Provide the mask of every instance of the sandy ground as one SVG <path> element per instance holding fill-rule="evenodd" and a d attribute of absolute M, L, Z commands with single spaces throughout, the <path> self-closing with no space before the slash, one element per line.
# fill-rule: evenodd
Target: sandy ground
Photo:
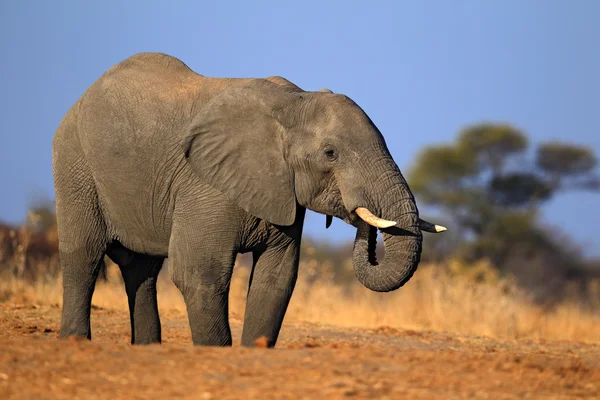
<path fill-rule="evenodd" d="M 234 346 L 230 348 L 204 348 L 192 346 L 186 316 L 178 311 L 162 315 L 163 345 L 130 346 L 128 316 L 125 312 L 94 308 L 92 318 L 93 340 L 57 340 L 60 318 L 60 308 L 31 305 L 0 304 L 0 399 L 186 399 L 297 399 L 339 398 L 420 399 L 480 398 L 500 399 L 525 398 L 555 399 L 600 398 L 600 345 L 571 342 L 502 341 L 442 333 L 398 330 L 387 327 L 375 329 L 351 329 L 299 323 L 285 323 L 276 349 L 249 349 L 240 347 L 241 321 L 232 319 Z"/>

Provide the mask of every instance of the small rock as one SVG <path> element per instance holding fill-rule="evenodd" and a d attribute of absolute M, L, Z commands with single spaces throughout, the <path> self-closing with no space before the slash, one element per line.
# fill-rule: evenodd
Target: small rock
<path fill-rule="evenodd" d="M 8 375 L 4 373 L 0 373 L 0 380 L 8 380 L 9 376 Z"/>
<path fill-rule="evenodd" d="M 256 348 L 268 348 L 270 345 L 270 340 L 265 336 L 261 336 L 254 341 L 254 344 Z"/>

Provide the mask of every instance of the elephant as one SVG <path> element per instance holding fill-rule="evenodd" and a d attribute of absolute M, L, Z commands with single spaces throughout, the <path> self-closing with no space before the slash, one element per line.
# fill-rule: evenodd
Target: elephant
<path fill-rule="evenodd" d="M 362 109 L 350 97 L 327 90 L 305 91 L 283 77 L 253 78 L 214 78 L 197 74 L 180 59 L 161 53 L 139 53 L 117 63 L 92 84 L 66 113 L 53 136 L 52 155 L 60 261 L 63 279 L 63 303 L 59 338 L 75 336 L 91 339 L 90 312 L 95 283 L 106 255 L 120 267 L 129 303 L 132 344 L 161 343 L 161 329 L 156 296 L 156 278 L 166 258 L 170 277 L 184 297 L 194 346 L 232 346 L 228 315 L 228 293 L 236 254 L 252 252 L 253 258 L 241 343 L 252 347 L 257 338 L 266 337 L 270 348 L 275 345 L 297 279 L 303 223 L 307 209 L 326 215 L 327 227 L 335 217 L 357 228 L 353 258 L 357 278 L 366 288 L 380 292 L 394 291 L 407 282 L 418 267 L 422 246 L 422 231 L 434 232 L 446 229 L 420 219 L 413 194 L 388 149 L 381 133 Z M 377 229 L 381 231 L 387 253 L 381 264 L 374 258 Z"/>

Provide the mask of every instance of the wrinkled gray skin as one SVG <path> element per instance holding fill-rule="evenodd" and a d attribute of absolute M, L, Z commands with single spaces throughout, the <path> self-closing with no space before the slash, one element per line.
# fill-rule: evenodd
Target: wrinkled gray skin
<path fill-rule="evenodd" d="M 347 97 L 327 91 L 306 92 L 284 78 L 250 79 L 214 79 L 198 75 L 177 59 L 163 54 L 140 53 L 116 65 L 91 86 L 64 117 L 52 141 L 60 256 L 64 281 L 64 299 L 60 337 L 73 335 L 91 338 L 90 319 L 91 299 L 105 253 L 121 267 L 131 313 L 132 343 L 153 343 L 162 340 L 156 297 L 156 279 L 164 259 L 168 256 L 170 275 L 185 299 L 194 344 L 227 346 L 232 342 L 228 318 L 228 292 L 236 253 L 251 252 L 254 257 L 241 344 L 251 347 L 257 337 L 266 336 L 274 347 L 297 277 L 301 234 L 306 209 L 339 218 L 358 227 L 353 257 L 357 277 L 366 288 L 382 292 L 395 290 L 409 280 L 419 264 L 422 240 L 414 198 L 385 144 L 384 138 L 362 109 Z M 366 207 L 376 216 L 397 222 L 396 227 L 383 229 L 386 257 L 380 264 L 374 258 L 376 230 L 357 218 L 355 208 Z"/>

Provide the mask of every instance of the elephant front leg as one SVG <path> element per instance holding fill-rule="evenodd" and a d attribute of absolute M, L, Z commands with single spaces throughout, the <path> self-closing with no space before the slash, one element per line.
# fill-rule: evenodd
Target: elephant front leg
<path fill-rule="evenodd" d="M 213 260 L 207 261 L 194 267 L 184 265 L 174 265 L 169 260 L 169 268 L 174 282 L 183 295 L 187 310 L 189 323 L 192 335 L 193 345 L 210 346 L 232 346 L 232 340 L 228 317 L 228 300 L 230 284 L 233 267 L 233 260 L 229 263 L 220 263 Z"/>
<path fill-rule="evenodd" d="M 284 317 L 297 279 L 299 255 L 299 242 L 293 242 L 285 246 L 275 246 L 269 247 L 264 252 L 254 253 L 254 263 L 247 300 L 242 338 L 242 346 L 253 347 L 256 339 L 263 337 L 267 338 L 269 347 L 275 346 Z"/>
<path fill-rule="evenodd" d="M 171 278 L 182 294 L 185 302 L 194 345 L 213 346 L 231 346 L 232 340 L 228 316 L 228 298 L 233 267 L 237 253 L 238 232 L 235 225 L 236 220 L 228 220 L 231 210 L 227 209 L 223 210 L 217 205 L 211 206 L 211 202 L 219 203 L 211 198 L 205 198 L 202 192 L 194 194 L 191 198 L 181 197 L 175 211 L 168 256 L 168 267 Z"/>

